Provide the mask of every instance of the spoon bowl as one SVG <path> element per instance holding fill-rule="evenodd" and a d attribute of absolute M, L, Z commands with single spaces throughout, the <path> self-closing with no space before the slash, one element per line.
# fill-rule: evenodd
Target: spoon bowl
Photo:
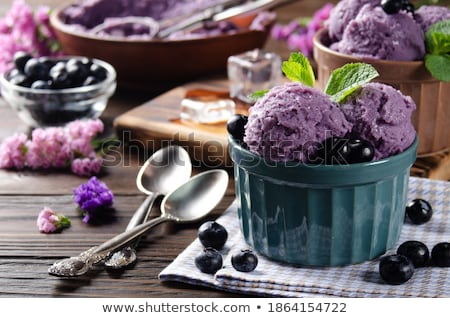
<path fill-rule="evenodd" d="M 142 166 L 138 173 L 136 181 L 137 186 L 140 191 L 147 194 L 158 193 L 167 194 L 185 182 L 190 178 L 192 171 L 191 161 L 189 155 L 185 149 L 179 146 L 171 145 L 170 146 L 162 148 L 153 154 Z"/>
<path fill-rule="evenodd" d="M 222 199 L 226 191 L 229 179 L 226 171 L 219 169 L 206 171 L 198 174 L 166 196 L 161 203 L 161 215 L 145 223 L 139 225 L 114 237 L 100 245 L 89 249 L 76 257 L 67 258 L 55 263 L 48 268 L 48 273 L 52 275 L 66 277 L 80 276 L 86 273 L 97 263 L 104 260 L 113 252 L 122 248 L 139 237 L 158 224 L 169 221 L 180 223 L 196 222 L 207 216 L 217 205 Z"/>

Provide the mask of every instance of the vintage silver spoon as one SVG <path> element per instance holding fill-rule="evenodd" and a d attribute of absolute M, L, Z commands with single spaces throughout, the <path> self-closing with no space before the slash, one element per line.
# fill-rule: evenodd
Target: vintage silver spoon
<path fill-rule="evenodd" d="M 188 153 L 181 146 L 171 145 L 160 149 L 153 154 L 144 164 L 139 171 L 136 179 L 136 183 L 139 190 L 147 195 L 147 197 L 134 214 L 128 224 L 125 231 L 129 230 L 140 224 L 144 223 L 149 217 L 153 203 L 159 195 L 165 195 L 171 192 L 189 179 L 192 172 L 192 164 Z M 135 242 L 114 253 L 111 257 L 106 260 L 104 265 L 109 268 L 118 269 L 129 265 L 136 261 L 136 248 L 138 241 L 137 239 Z"/>
<path fill-rule="evenodd" d="M 105 259 L 113 252 L 122 248 L 134 240 L 138 238 L 150 229 L 159 224 L 168 221 L 172 221 L 178 223 L 184 223 L 198 221 L 210 213 L 222 199 L 226 191 L 228 184 L 228 175 L 225 170 L 216 169 L 203 172 L 195 176 L 185 183 L 167 195 L 161 203 L 161 215 L 145 223 L 139 225 L 114 237 L 98 246 L 95 246 L 75 257 L 67 258 L 55 263 L 48 268 L 48 273 L 55 276 L 70 277 L 79 276 L 85 274 L 97 263 Z"/>

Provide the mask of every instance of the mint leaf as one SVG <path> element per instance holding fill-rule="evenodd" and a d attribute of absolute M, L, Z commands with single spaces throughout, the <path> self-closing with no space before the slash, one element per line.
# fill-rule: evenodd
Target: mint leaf
<path fill-rule="evenodd" d="M 333 101 L 340 103 L 342 101 L 362 85 L 370 81 L 379 75 L 379 74 L 373 66 L 363 63 L 350 63 L 334 70 L 331 74 L 325 89 L 325 93 L 329 95 Z"/>
<path fill-rule="evenodd" d="M 269 90 L 270 89 L 267 89 L 263 90 L 259 90 L 254 92 L 250 95 L 248 96 L 251 100 L 255 101 L 263 97 Z"/>
<path fill-rule="evenodd" d="M 450 81 L 450 54 L 435 55 L 437 54 L 427 54 L 425 57 L 425 65 L 426 67 L 433 77 L 441 81 L 448 82 Z"/>
<path fill-rule="evenodd" d="M 425 65 L 432 76 L 439 80 L 446 82 L 450 82 L 450 19 L 436 23 L 429 28 L 425 35 L 425 39 L 427 54 L 425 57 Z"/>
<path fill-rule="evenodd" d="M 289 80 L 296 82 L 300 82 L 307 86 L 314 87 L 315 78 L 313 70 L 308 59 L 303 54 L 299 53 L 291 53 L 290 57 L 288 61 L 283 62 L 282 67 L 283 72 Z"/>
<path fill-rule="evenodd" d="M 427 53 L 439 55 L 442 54 L 450 53 L 450 19 L 448 20 L 441 21 L 432 25 L 429 29 L 425 34 L 425 41 L 426 45 Z"/>

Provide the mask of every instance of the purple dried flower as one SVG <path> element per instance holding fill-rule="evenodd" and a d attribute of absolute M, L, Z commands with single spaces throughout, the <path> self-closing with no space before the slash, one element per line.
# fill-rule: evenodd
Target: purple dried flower
<path fill-rule="evenodd" d="M 274 25 L 271 32 L 272 38 L 279 40 L 286 41 L 289 49 L 294 50 L 299 49 L 306 57 L 312 57 L 313 47 L 313 39 L 314 35 L 319 29 L 323 27 L 324 23 L 328 18 L 330 12 L 334 5 L 331 3 L 327 3 L 315 12 L 313 16 L 306 22 L 298 18 L 285 25 L 279 24 Z"/>
<path fill-rule="evenodd" d="M 76 120 L 67 124 L 66 127 L 55 127 L 37 128 L 33 130 L 30 139 L 24 134 L 16 134 L 5 139 L 0 145 L 0 168 L 21 170 L 26 168 L 39 169 L 52 169 L 50 168 L 62 169 L 70 167 L 73 173 L 82 176 L 90 176 L 98 174 L 101 170 L 103 161 L 102 157 L 96 154 L 93 143 L 95 142 L 94 137 L 104 130 L 103 122 L 99 119 L 92 120 Z"/>
<path fill-rule="evenodd" d="M 25 51 L 35 56 L 62 55 L 63 52 L 54 31 L 50 25 L 49 18 L 50 8 L 46 6 L 39 6 L 36 11 L 23 0 L 14 0 L 9 10 L 4 17 L 0 17 L 0 73 L 4 72 L 12 68 L 12 63 L 14 54 L 19 51 Z"/>
<path fill-rule="evenodd" d="M 99 180 L 94 176 L 89 179 L 86 183 L 82 184 L 73 190 L 74 196 L 74 201 L 79 207 L 83 212 L 84 215 L 83 222 L 87 223 L 96 217 L 96 215 L 102 213 L 113 205 L 114 197 L 112 192 L 105 183 Z"/>
<path fill-rule="evenodd" d="M 71 223 L 70 219 L 65 216 L 61 214 L 55 213 L 52 209 L 48 207 L 44 207 L 39 214 L 37 220 L 37 225 L 40 232 L 47 233 L 52 233 L 60 231 L 65 228 L 70 227 Z"/>
<path fill-rule="evenodd" d="M 95 157 L 95 153 L 91 157 L 81 158 L 77 158 L 72 161 L 71 166 L 71 171 L 75 174 L 81 176 L 90 176 L 95 175 L 99 173 L 102 167 L 103 160 L 101 158 Z"/>

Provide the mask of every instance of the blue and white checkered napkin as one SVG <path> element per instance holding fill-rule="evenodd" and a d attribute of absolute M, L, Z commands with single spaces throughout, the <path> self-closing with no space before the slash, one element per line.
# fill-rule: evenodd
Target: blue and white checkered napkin
<path fill-rule="evenodd" d="M 247 246 L 240 232 L 236 203 L 235 201 L 217 221 L 226 227 L 229 233 L 229 238 L 222 252 L 224 257 L 224 267 L 214 275 L 201 273 L 195 266 L 194 261 L 195 256 L 203 249 L 198 239 L 193 242 L 166 268 L 159 275 L 161 281 L 175 281 L 215 288 L 220 290 L 253 295 L 280 297 L 323 297 L 328 296 L 339 297 L 450 297 L 450 268 L 429 267 L 416 269 L 412 278 L 404 284 L 395 286 L 384 283 L 378 275 L 378 260 L 368 261 L 361 264 L 339 267 L 319 268 L 303 267 L 280 263 L 259 255 L 259 263 L 255 271 L 248 273 L 242 273 L 233 269 L 230 259 L 232 252 Z M 450 182 L 440 181 L 411 177 L 409 185 L 409 199 L 420 198 L 426 199 L 432 204 L 434 211 L 433 217 L 428 223 L 421 225 L 405 224 L 398 244 L 408 240 L 418 240 L 423 242 L 431 249 L 437 242 L 450 241 Z M 394 253 L 394 249 L 387 253 Z"/>

